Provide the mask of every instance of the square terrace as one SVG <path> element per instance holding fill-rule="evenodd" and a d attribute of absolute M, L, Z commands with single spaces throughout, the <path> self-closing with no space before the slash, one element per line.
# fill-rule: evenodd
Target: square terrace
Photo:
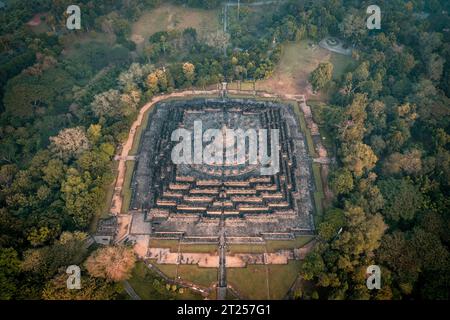
<path fill-rule="evenodd" d="M 224 230 L 229 241 L 243 242 L 250 241 L 261 241 L 265 239 L 292 239 L 297 235 L 311 233 L 313 228 L 311 190 L 311 159 L 307 152 L 304 138 L 290 105 L 286 104 L 243 99 L 195 99 L 193 100 L 164 102 L 157 105 L 149 116 L 148 124 L 143 133 L 131 185 L 133 193 L 130 209 L 134 216 L 141 215 L 139 219 L 139 233 L 146 232 L 152 237 L 171 238 L 183 238 L 192 241 L 217 241 L 220 230 Z M 172 132 L 180 127 L 192 131 L 195 121 L 201 121 L 204 130 L 211 129 L 278 129 L 280 142 L 279 155 L 279 172 L 273 175 L 261 175 L 260 164 L 225 162 L 219 165 L 195 164 L 174 164 L 171 158 L 172 149 L 178 143 L 171 141 Z M 224 150 L 235 147 L 235 142 L 224 139 Z"/>

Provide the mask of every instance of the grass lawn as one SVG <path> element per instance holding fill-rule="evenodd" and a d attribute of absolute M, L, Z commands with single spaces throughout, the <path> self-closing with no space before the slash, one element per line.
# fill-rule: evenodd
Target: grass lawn
<path fill-rule="evenodd" d="M 332 63 L 334 68 L 333 73 L 333 80 L 339 80 L 340 78 L 347 70 L 353 63 L 353 59 L 349 56 L 341 55 L 343 54 L 332 53 L 330 58 L 330 62 Z"/>
<path fill-rule="evenodd" d="M 151 263 L 154 265 L 169 278 L 174 279 L 176 278 L 177 270 L 177 265 L 169 264 L 158 264 L 154 261 Z"/>
<path fill-rule="evenodd" d="M 287 293 L 297 277 L 299 268 L 301 261 L 289 261 L 288 265 L 269 265 L 269 285 L 270 299 L 275 300 L 279 300 L 284 298 Z"/>
<path fill-rule="evenodd" d="M 211 286 L 215 282 L 217 282 L 217 278 L 218 276 L 216 268 L 201 268 L 196 265 L 178 265 L 178 275 L 181 279 L 189 281 L 202 286 L 207 287 Z M 154 260 L 152 262 L 155 266 L 168 277 L 172 279 L 177 279 L 177 265 L 171 264 L 157 264 Z"/>
<path fill-rule="evenodd" d="M 64 47 L 64 51 L 63 54 L 68 57 L 69 57 L 76 53 L 81 47 L 86 45 L 92 42 L 97 42 L 112 45 L 116 44 L 114 35 L 102 32 L 91 31 L 86 33 L 70 33 L 65 35 L 60 39 Z"/>
<path fill-rule="evenodd" d="M 267 287 L 267 276 L 266 267 L 263 265 L 249 265 L 245 268 L 227 268 L 227 277 L 228 283 L 242 295 L 246 299 L 250 299 L 263 300 L 268 298 Z"/>
<path fill-rule="evenodd" d="M 306 124 L 306 121 L 303 114 L 300 109 L 300 106 L 296 103 L 293 107 L 294 112 L 297 116 L 299 120 L 301 130 L 305 135 L 307 147 L 309 152 L 310 156 L 315 158 L 319 156 L 318 155 L 315 150 L 313 140 L 309 130 Z"/>
<path fill-rule="evenodd" d="M 126 161 L 126 167 L 124 183 L 122 193 L 123 197 L 123 201 L 121 211 L 123 213 L 127 213 L 129 209 L 131 201 L 132 194 L 131 185 L 133 173 L 134 169 L 135 161 Z"/>
<path fill-rule="evenodd" d="M 147 127 L 150 116 L 150 114 L 154 108 L 154 104 L 153 107 L 148 110 L 147 111 L 144 115 L 143 118 L 141 125 L 136 129 L 136 132 L 132 147 L 129 152 L 129 155 L 132 156 L 137 155 L 139 148 L 140 143 L 142 134 L 145 130 Z"/>
<path fill-rule="evenodd" d="M 218 278 L 218 272 L 216 268 L 201 268 L 195 265 L 179 265 L 178 270 L 178 275 L 181 279 L 185 280 L 207 287 L 211 286 L 215 282 L 217 282 Z"/>
<path fill-rule="evenodd" d="M 255 244 L 233 244 L 229 245 L 228 250 L 230 254 L 241 253 L 264 253 L 266 250 L 264 244 L 259 244 L 261 245 Z"/>
<path fill-rule="evenodd" d="M 171 240 L 155 239 L 151 239 L 149 243 L 149 247 L 154 248 L 168 248 L 172 251 L 170 252 L 178 252 L 179 242 L 179 240 Z"/>
<path fill-rule="evenodd" d="M 330 132 L 325 129 L 324 111 L 328 107 L 323 103 L 318 101 L 308 100 L 308 105 L 310 106 L 314 122 L 319 126 L 319 130 L 322 140 L 321 140 L 323 144 L 327 150 L 329 157 L 331 157 L 336 153 L 335 149 L 335 145 L 333 142 L 333 138 Z"/>
<path fill-rule="evenodd" d="M 310 73 L 322 62 L 330 61 L 334 67 L 333 78 L 338 79 L 345 71 L 352 61 L 351 57 L 346 56 L 331 52 L 318 46 L 316 43 L 313 49 L 307 44 L 314 41 L 305 39 L 298 42 L 292 42 L 284 44 L 281 57 L 279 62 L 275 68 L 273 75 L 269 79 L 258 81 L 256 86 L 257 90 L 265 90 L 271 92 L 281 92 L 295 94 L 299 94 L 306 93 L 306 89 L 308 85 L 308 78 Z"/>
<path fill-rule="evenodd" d="M 215 32 L 220 29 L 220 24 L 218 10 L 209 10 L 189 8 L 181 6 L 167 5 L 165 4 L 155 9 L 144 12 L 136 22 L 132 26 L 131 40 L 136 43 L 138 51 L 142 52 L 150 36 L 159 31 L 182 30 L 192 27 L 196 29 L 200 37 L 212 32 Z"/>
<path fill-rule="evenodd" d="M 159 275 L 147 268 L 143 262 L 138 262 L 133 270 L 131 279 L 128 281 L 137 294 L 144 300 L 170 300 L 174 299 L 177 300 L 198 300 L 203 298 L 198 294 L 190 290 L 185 288 L 181 294 L 179 290 L 175 291 L 170 291 L 165 288 L 166 283 Z"/>
<path fill-rule="evenodd" d="M 213 254 L 217 252 L 218 246 L 215 244 L 181 244 L 180 248 L 181 252 L 185 252 L 188 253 L 188 252 L 195 253 L 209 253 Z"/>
<path fill-rule="evenodd" d="M 178 252 L 179 245 L 181 252 L 206 253 L 215 253 L 217 250 L 217 244 L 180 244 L 178 240 L 151 239 L 149 245 L 152 248 L 168 248 L 172 252 Z"/>
<path fill-rule="evenodd" d="M 282 249 L 290 249 L 299 248 L 305 245 L 314 239 L 314 236 L 302 236 L 298 237 L 294 240 L 279 240 L 281 241 L 273 240 L 269 240 L 266 245 L 267 247 L 267 251 L 270 252 L 275 252 Z"/>
<path fill-rule="evenodd" d="M 312 166 L 314 179 L 316 187 L 316 191 L 314 193 L 314 200 L 316 207 L 316 212 L 319 217 L 322 216 L 323 212 L 323 207 L 324 191 L 320 170 L 320 165 L 316 163 L 313 163 Z"/>

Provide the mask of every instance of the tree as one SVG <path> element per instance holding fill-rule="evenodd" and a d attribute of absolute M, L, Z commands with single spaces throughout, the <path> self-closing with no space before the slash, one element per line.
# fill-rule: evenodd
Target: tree
<path fill-rule="evenodd" d="M 89 172 L 84 172 L 84 174 L 80 174 L 74 167 L 68 170 L 66 179 L 62 184 L 61 188 L 62 196 L 65 202 L 65 206 L 68 213 L 73 218 L 73 222 L 79 227 L 83 228 L 87 227 L 92 217 L 95 213 L 99 205 L 100 205 L 98 199 L 103 199 L 103 190 L 95 185 Z"/>
<path fill-rule="evenodd" d="M 107 246 L 99 249 L 92 253 L 86 261 L 85 266 L 91 276 L 103 278 L 116 282 L 128 279 L 130 276 L 136 260 L 133 250 L 134 249 L 123 246 Z"/>
<path fill-rule="evenodd" d="M 61 158 L 67 161 L 79 155 L 90 148 L 89 141 L 82 127 L 72 128 L 64 129 L 59 132 L 57 136 L 50 138 L 51 144 L 51 150 L 57 154 Z"/>
<path fill-rule="evenodd" d="M 81 281 L 81 290 L 67 290 L 67 281 L 68 275 L 64 272 L 56 276 L 46 284 L 42 292 L 42 298 L 45 300 L 109 300 L 114 299 L 117 295 L 117 291 L 115 286 L 103 279 L 86 276 L 82 276 Z"/>
<path fill-rule="evenodd" d="M 388 176 L 397 174 L 401 173 L 405 173 L 407 175 L 416 175 L 420 173 L 422 169 L 421 151 L 417 149 L 413 149 L 408 151 L 403 154 L 396 152 L 392 154 L 383 161 L 383 173 Z"/>
<path fill-rule="evenodd" d="M 330 184 L 333 191 L 338 195 L 349 193 L 353 188 L 354 186 L 352 173 L 347 169 L 343 168 L 342 168 L 333 172 L 333 173 L 330 178 L 331 178 Z"/>
<path fill-rule="evenodd" d="M 378 185 L 382 193 L 385 200 L 385 205 L 383 210 L 383 214 L 392 221 L 397 222 L 402 219 L 405 220 L 412 220 L 421 207 L 423 199 L 422 195 L 416 186 L 408 178 L 400 179 L 388 178 L 379 182 Z"/>
<path fill-rule="evenodd" d="M 223 30 L 219 30 L 215 32 L 208 32 L 206 36 L 205 35 L 205 40 L 206 44 L 210 46 L 210 47 L 217 48 L 221 51 L 225 53 L 228 46 L 229 46 L 230 42 L 230 36 L 229 34 L 222 31 Z"/>
<path fill-rule="evenodd" d="M 309 80 L 312 86 L 314 91 L 317 91 L 325 87 L 328 82 L 332 79 L 333 70 L 333 66 L 330 62 L 326 62 L 324 63 L 320 63 L 318 67 L 310 74 Z"/>
<path fill-rule="evenodd" d="M 342 145 L 341 150 L 342 160 L 345 166 L 358 177 L 362 175 L 365 170 L 371 170 L 375 165 L 378 159 L 369 146 L 363 143 L 359 142 L 358 143 L 344 144 Z"/>
<path fill-rule="evenodd" d="M 95 115 L 100 118 L 101 117 L 109 118 L 117 116 L 121 114 L 121 96 L 118 90 L 111 89 L 107 91 L 97 95 L 94 97 L 94 101 L 91 103 L 91 107 Z"/>
<path fill-rule="evenodd" d="M 159 91 L 158 82 L 158 78 L 156 72 L 153 72 L 149 74 L 146 81 L 146 84 L 148 88 L 153 94 L 158 92 Z"/>
<path fill-rule="evenodd" d="M 12 248 L 0 248 L 0 300 L 8 300 L 13 298 L 16 290 L 16 278 L 20 271 L 20 261 L 17 252 Z"/>
<path fill-rule="evenodd" d="M 79 265 L 86 257 L 88 250 L 85 242 L 88 234 L 80 232 L 63 232 L 60 236 L 60 238 L 51 245 L 35 249 L 30 249 L 24 252 L 24 257 L 20 268 L 25 272 L 39 275 L 44 278 L 48 279 L 54 276 L 62 266 L 65 270 L 69 265 Z"/>
<path fill-rule="evenodd" d="M 102 126 L 99 124 L 91 124 L 88 129 L 87 132 L 87 136 L 90 142 L 94 145 L 98 142 L 101 137 L 102 133 L 101 134 Z"/>
<path fill-rule="evenodd" d="M 300 267 L 300 274 L 304 280 L 311 280 L 318 275 L 322 273 L 325 269 L 325 265 L 322 258 L 319 253 L 315 252 L 310 252 L 306 257 Z"/>
<path fill-rule="evenodd" d="M 338 236 L 338 233 L 341 227 L 345 226 L 345 220 L 344 211 L 340 209 L 331 209 L 326 212 L 325 216 L 324 221 L 319 224 L 318 230 L 319 236 L 326 241 L 329 241 Z"/>
<path fill-rule="evenodd" d="M 354 143 L 362 140 L 366 129 L 364 124 L 367 117 L 367 114 L 365 110 L 367 105 L 367 96 L 364 94 L 356 94 L 351 104 L 346 107 L 345 112 L 345 120 L 341 124 L 339 130 L 339 137 L 342 142 L 347 143 Z"/>
<path fill-rule="evenodd" d="M 185 76 L 186 80 L 189 85 L 192 84 L 195 78 L 195 67 L 192 63 L 186 62 L 185 62 L 182 67 L 184 76 Z"/>
<path fill-rule="evenodd" d="M 364 37 L 367 32 L 367 26 L 366 28 L 364 17 L 355 10 L 353 10 L 345 16 L 343 22 L 339 26 L 340 30 L 344 36 L 346 38 L 350 40 L 355 44 L 360 43 L 362 38 Z"/>

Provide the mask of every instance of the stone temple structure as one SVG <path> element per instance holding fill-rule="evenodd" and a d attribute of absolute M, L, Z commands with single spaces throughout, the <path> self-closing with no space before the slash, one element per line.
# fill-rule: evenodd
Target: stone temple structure
<path fill-rule="evenodd" d="M 226 237 L 226 242 L 261 242 L 268 239 L 279 240 L 293 239 L 299 235 L 312 234 L 314 226 L 312 215 L 313 207 L 311 196 L 312 183 L 311 176 L 311 159 L 307 152 L 305 139 L 293 109 L 290 104 L 242 99 L 212 99 L 199 98 L 191 100 L 162 102 L 155 106 L 142 135 L 131 186 L 132 198 L 129 211 L 133 216 L 129 235 L 148 235 L 153 238 L 178 239 L 189 242 L 220 242 L 220 237 Z M 240 129 L 244 130 L 278 129 L 279 137 L 279 171 L 272 175 L 261 175 L 261 163 L 226 161 L 220 164 L 190 163 L 175 164 L 171 158 L 172 150 L 179 143 L 170 139 L 174 130 L 182 128 L 191 131 L 200 120 L 203 132 L 208 129 Z M 237 146 L 235 140 L 227 138 L 222 141 L 224 152 Z M 196 156 L 194 149 L 191 156 Z M 203 148 L 208 144 L 203 142 Z"/>

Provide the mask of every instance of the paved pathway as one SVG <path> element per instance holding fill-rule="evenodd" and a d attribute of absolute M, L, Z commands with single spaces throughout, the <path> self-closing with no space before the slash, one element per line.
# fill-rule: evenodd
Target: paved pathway
<path fill-rule="evenodd" d="M 133 300 L 141 300 L 141 299 L 131 286 L 128 281 L 124 280 L 126 281 L 123 282 L 125 291 L 127 292 L 132 299 Z"/>
<path fill-rule="evenodd" d="M 226 243 L 224 227 L 224 219 L 222 216 L 220 223 L 220 229 L 219 252 L 219 266 L 218 279 L 217 296 L 217 300 L 225 300 L 226 296 L 227 281 L 226 276 Z"/>

